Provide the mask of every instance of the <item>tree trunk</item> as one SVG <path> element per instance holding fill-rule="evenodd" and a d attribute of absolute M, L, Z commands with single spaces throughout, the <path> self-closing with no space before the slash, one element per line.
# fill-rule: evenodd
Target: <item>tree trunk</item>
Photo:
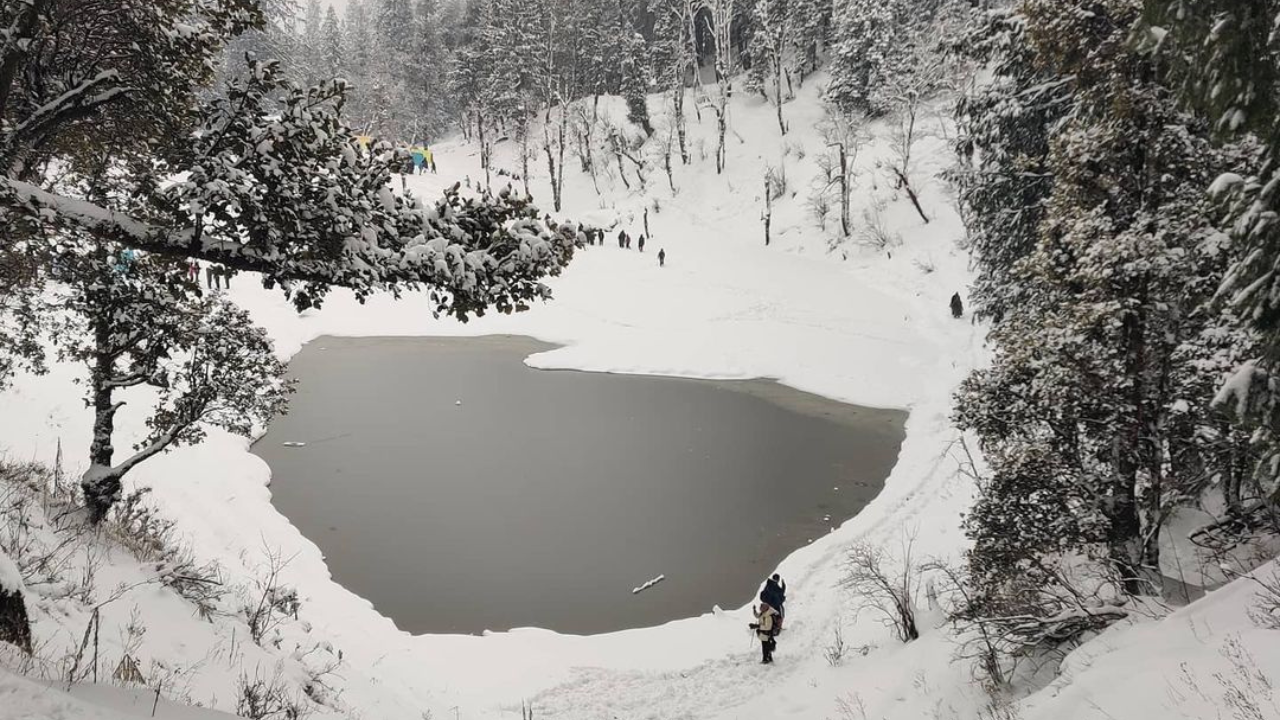
<path fill-rule="evenodd" d="M 669 186 L 673 194 L 676 192 L 673 177 L 673 172 L 671 160 L 671 154 L 669 145 L 668 145 L 664 154 L 664 168 L 669 182 Z"/>
<path fill-rule="evenodd" d="M 683 80 L 675 85 L 673 101 L 674 110 L 673 119 L 676 127 L 682 164 L 688 165 L 690 161 L 687 145 L 686 132 L 684 116 L 684 91 Z M 677 75 L 681 74 L 677 70 Z"/>
<path fill-rule="evenodd" d="M 771 240 L 770 234 L 771 222 L 771 186 L 768 172 L 766 172 L 764 180 L 764 189 L 765 211 L 763 219 L 764 225 L 764 235 L 765 245 L 769 247 Z"/>
<path fill-rule="evenodd" d="M 842 235 L 847 238 L 850 234 L 850 206 L 848 174 L 848 158 L 845 146 L 842 142 L 838 147 L 839 151 L 840 173 L 839 183 L 840 187 L 841 221 Z"/>
<path fill-rule="evenodd" d="M 483 116 L 480 112 L 476 116 L 477 136 L 480 143 L 482 168 L 485 174 L 485 189 L 488 190 L 491 186 L 490 158 L 491 152 L 491 148 L 486 134 Z"/>
<path fill-rule="evenodd" d="M 7 642 L 17 647 L 29 655 L 33 650 L 30 624 L 23 597 L 20 591 L 15 588 L 11 591 L 7 591 L 0 586 L 0 643 Z"/>
<path fill-rule="evenodd" d="M 616 134 L 611 136 L 611 140 L 620 176 L 625 187 L 630 190 L 630 185 L 625 174 L 625 168 L 623 162 L 623 157 L 619 140 Z"/>
<path fill-rule="evenodd" d="M 548 166 L 550 182 L 552 186 L 553 201 L 554 211 L 559 212 L 561 208 L 560 186 L 557 180 L 556 170 L 557 170 L 555 158 L 552 149 L 549 136 L 544 131 L 544 148 Z"/>
<path fill-rule="evenodd" d="M 518 129 L 521 139 L 521 149 L 522 181 L 526 197 L 531 197 L 531 193 L 529 183 L 529 139 L 530 119 L 527 113 L 522 113 L 522 120 L 521 125 Z"/>
<path fill-rule="evenodd" d="M 774 71 L 775 101 L 778 124 L 782 135 L 786 135 L 787 129 L 783 116 L 782 81 L 782 64 L 781 52 L 778 52 L 774 59 Z"/>
<path fill-rule="evenodd" d="M 895 167 L 894 171 L 897 175 L 901 186 L 906 192 L 915 209 L 925 224 L 930 223 L 930 219 L 926 214 L 923 209 L 916 193 L 910 184 L 907 178 L 899 169 Z"/>
<path fill-rule="evenodd" d="M 565 166 L 564 155 L 566 150 L 568 126 L 568 107 L 562 105 L 562 109 L 558 140 L 559 143 L 557 151 L 559 163 L 558 175 L 556 181 L 554 204 L 557 212 L 561 210 L 563 191 L 564 172 Z"/>
<path fill-rule="evenodd" d="M 104 519 L 110 509 L 119 498 L 121 490 L 121 477 L 113 468 L 114 449 L 113 445 L 114 419 L 119 406 L 115 404 L 110 380 L 114 377 L 115 360 L 111 353 L 109 328 L 105 322 L 95 322 L 93 328 L 97 354 L 90 378 L 93 388 L 94 425 L 89 454 L 90 466 L 81 478 L 81 486 L 91 522 L 98 523 Z"/>
<path fill-rule="evenodd" d="M 716 155 L 716 164 L 717 174 L 721 174 L 724 170 L 726 165 L 726 152 L 725 147 L 726 125 L 726 120 L 725 115 L 726 111 L 725 102 L 722 95 L 721 105 L 716 108 L 717 112 L 717 119 L 718 141 Z"/>

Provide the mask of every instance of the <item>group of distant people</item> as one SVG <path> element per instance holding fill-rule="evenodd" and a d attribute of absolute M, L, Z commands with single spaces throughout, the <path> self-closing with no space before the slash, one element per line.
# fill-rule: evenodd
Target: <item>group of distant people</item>
<path fill-rule="evenodd" d="M 204 266 L 205 273 L 206 287 L 213 290 L 229 290 L 229 283 L 234 271 L 224 266 L 210 263 Z M 201 264 L 192 258 L 189 262 L 187 269 L 187 279 L 198 285 L 200 280 L 201 270 Z"/>
<path fill-rule="evenodd" d="M 228 290 L 231 276 L 235 273 L 231 268 L 215 263 L 203 263 L 193 258 L 188 260 L 184 274 L 187 281 L 198 286 L 200 281 L 202 267 L 205 275 L 206 288 L 213 290 Z M 125 248 L 119 252 L 112 268 L 113 274 L 123 277 L 131 277 L 135 266 L 141 257 L 139 252 L 131 248 Z"/>
<path fill-rule="evenodd" d="M 438 173 L 433 151 L 429 147 L 423 146 L 410 147 L 411 164 L 406 174 L 425 174 L 429 171 L 433 174 Z"/>
<path fill-rule="evenodd" d="M 587 227 L 583 230 L 588 246 L 604 245 L 605 236 L 604 229 Z M 632 249 L 633 238 L 624 230 L 620 230 L 617 237 L 618 247 L 622 249 Z M 635 241 L 639 251 L 643 254 L 646 244 L 646 237 L 642 232 Z M 666 253 L 664 248 L 660 248 L 657 257 L 661 268 L 665 266 Z"/>

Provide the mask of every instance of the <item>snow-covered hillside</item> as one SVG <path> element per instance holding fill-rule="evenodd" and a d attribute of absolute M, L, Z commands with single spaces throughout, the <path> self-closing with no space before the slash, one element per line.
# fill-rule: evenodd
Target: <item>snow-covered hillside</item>
<path fill-rule="evenodd" d="M 584 249 L 554 287 L 555 300 L 515 316 L 491 316 L 466 324 L 433 319 L 423 297 L 378 297 L 363 305 L 338 292 L 320 310 L 297 314 L 279 295 L 238 276 L 230 295 L 268 329 L 284 358 L 318 335 L 529 335 L 564 346 L 528 359 L 532 367 L 719 378 L 766 377 L 838 400 L 911 411 L 901 456 L 883 492 L 863 513 L 789 557 L 779 569 L 789 583 L 788 629 L 780 639 L 776 666 L 761 667 L 748 630 L 749 602 L 656 627 L 584 638 L 531 629 L 475 636 L 410 636 L 329 578 L 320 551 L 270 506 L 269 471 L 240 438 L 214 432 L 203 445 L 174 452 L 141 466 L 130 479 L 154 488 L 153 496 L 202 559 L 217 560 L 242 583 L 254 576 L 268 547 L 292 558 L 282 576 L 302 597 L 299 619 L 281 628 L 284 649 L 320 641 L 340 652 L 334 708 L 316 708 L 320 716 L 502 718 L 529 701 L 540 718 L 975 718 L 990 708 L 939 613 L 922 594 L 922 639 L 904 646 L 840 587 L 844 554 L 857 541 L 880 545 L 895 559 L 908 541 L 920 559 L 954 560 L 965 546 L 959 522 L 973 491 L 949 416 L 950 396 L 960 380 L 983 360 L 983 327 L 951 318 L 948 301 L 968 279 L 961 227 L 940 175 L 952 161 L 945 106 L 926 114 L 912 174 L 931 222 L 925 223 L 882 167 L 893 155 L 891 128 L 878 123 L 858 157 L 852 217 L 859 230 L 878 225 L 889 245 L 834 239 L 837 220 L 820 229 L 808 202 L 825 151 L 819 77 L 809 80 L 784 110 L 791 132 L 781 137 L 772 106 L 741 94 L 732 102 L 726 173 L 714 172 L 714 117 L 691 118 L 692 165 L 675 167 L 673 193 L 659 164 L 648 169 L 645 187 L 629 166 L 627 188 L 613 166 L 594 182 L 570 161 L 562 216 L 610 227 L 605 243 Z M 1163 621 L 1112 630 L 1071 657 L 1062 678 L 1025 702 L 1026 718 L 1143 718 L 1131 696 L 1176 697 L 1190 672 L 1210 700 L 1227 691 L 1236 647 L 1248 652 L 1251 666 L 1280 678 L 1275 630 L 1259 630 L 1244 617 L 1254 590 L 1245 580 Z M 9 457 L 53 461 L 60 440 L 72 473 L 91 432 L 72 367 L 63 365 L 43 377 L 22 379 L 0 402 L 0 435 Z M 230 711 L 228 670 L 209 667 L 210 644 L 234 627 L 228 620 L 212 625 L 178 607 L 139 642 L 137 656 L 191 668 L 190 699 Z M 84 717 L 147 716 L 89 692 L 76 701 L 22 679 L 0 674 L 0 717 Z M 434 148 L 440 175 L 406 177 L 406 185 L 427 196 L 457 181 L 482 179 L 478 148 L 457 140 Z M 34 602 L 35 632 L 51 657 L 78 643 L 83 621 Z M 103 637 L 115 644 L 133 606 L 151 610 L 151 588 L 129 592 L 102 613 Z M 787 187 L 773 205 L 772 243 L 765 247 L 762 221 L 765 168 L 785 173 Z M 617 248 L 618 229 L 640 236 L 648 212 L 649 239 L 644 253 Z M 532 162 L 534 197 L 551 210 L 541 157 Z M 518 172 L 515 141 L 498 143 L 495 164 Z M 620 122 L 626 111 L 618 98 L 603 98 L 600 110 Z M 1194 700 L 1165 703 L 1171 713 L 1198 713 Z M 142 419 L 125 407 L 120 422 L 138 431 Z M 655 98 L 650 111 L 659 127 L 664 113 Z M 441 402 L 453 400 L 442 378 Z"/>

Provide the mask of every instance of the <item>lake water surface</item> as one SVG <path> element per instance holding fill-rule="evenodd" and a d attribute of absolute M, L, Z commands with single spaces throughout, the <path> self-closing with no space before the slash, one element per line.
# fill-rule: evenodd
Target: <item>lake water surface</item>
<path fill-rule="evenodd" d="M 401 628 L 416 633 L 467 633 L 533 626 L 579 635 L 646 626 L 747 603 L 781 559 L 857 513 L 880 489 L 897 458 L 906 414 L 838 403 L 765 381 L 725 382 L 529 369 L 523 358 L 554 347 L 526 338 L 496 336 L 477 338 L 318 338 L 294 357 L 289 370 L 300 381 L 290 414 L 277 419 L 253 449 L 273 468 L 272 501 L 321 550 L 336 581 L 370 601 Z M 631 590 L 660 574 L 667 579 L 637 595 Z"/>

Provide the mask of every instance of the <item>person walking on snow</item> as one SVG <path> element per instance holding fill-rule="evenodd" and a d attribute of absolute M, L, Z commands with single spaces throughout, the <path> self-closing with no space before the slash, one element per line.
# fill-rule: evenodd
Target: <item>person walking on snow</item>
<path fill-rule="evenodd" d="M 618 242 L 619 248 L 626 248 L 626 235 L 625 230 L 621 230 L 618 235 Z"/>
<path fill-rule="evenodd" d="M 776 646 L 776 641 L 778 613 L 770 604 L 764 601 L 764 592 L 760 595 L 762 601 L 758 607 L 753 607 L 753 613 L 758 621 L 749 625 L 751 629 L 755 630 L 762 647 L 762 664 L 769 664 L 773 662 L 772 656 Z"/>
<path fill-rule="evenodd" d="M 776 626 L 776 631 L 780 632 L 785 613 L 784 607 L 786 598 L 786 585 L 778 573 L 774 573 L 766 582 L 760 596 L 761 600 L 774 608 L 778 614 Z"/>
<path fill-rule="evenodd" d="M 665 258 L 666 254 L 664 249 L 660 249 L 658 256 L 660 267 L 664 267 L 665 263 Z"/>
<path fill-rule="evenodd" d="M 639 252 L 643 253 L 645 245 L 645 235 L 641 234 L 638 239 L 638 246 Z"/>

